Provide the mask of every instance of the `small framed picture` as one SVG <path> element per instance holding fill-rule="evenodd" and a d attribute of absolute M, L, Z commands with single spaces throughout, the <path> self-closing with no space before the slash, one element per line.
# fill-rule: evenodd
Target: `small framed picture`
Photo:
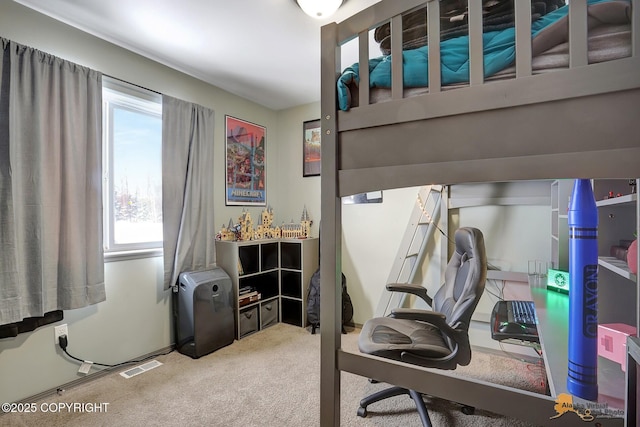
<path fill-rule="evenodd" d="M 307 121 L 303 122 L 303 177 L 319 176 L 321 171 L 321 123 L 319 118 L 315 120 Z"/>

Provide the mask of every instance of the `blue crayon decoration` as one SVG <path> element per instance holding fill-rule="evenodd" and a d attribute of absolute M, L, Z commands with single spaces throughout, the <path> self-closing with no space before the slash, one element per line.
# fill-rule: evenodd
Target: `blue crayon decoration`
<path fill-rule="evenodd" d="M 598 396 L 597 369 L 597 331 L 598 327 L 597 314 L 598 250 L 598 213 L 590 181 L 586 179 L 575 179 L 568 215 L 569 235 L 569 281 L 572 285 L 569 296 L 568 363 L 567 389 L 569 393 L 587 400 L 596 401 Z"/>

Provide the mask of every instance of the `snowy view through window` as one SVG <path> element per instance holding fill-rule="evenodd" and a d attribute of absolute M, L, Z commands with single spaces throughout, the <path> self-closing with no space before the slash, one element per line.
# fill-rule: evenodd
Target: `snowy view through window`
<path fill-rule="evenodd" d="M 113 177 L 114 243 L 125 244 L 162 241 L 162 197 L 161 174 L 161 118 L 120 108 L 114 108 Z"/>

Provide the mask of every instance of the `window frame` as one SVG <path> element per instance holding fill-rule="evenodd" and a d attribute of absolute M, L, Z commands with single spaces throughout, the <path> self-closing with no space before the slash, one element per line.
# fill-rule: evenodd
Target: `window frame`
<path fill-rule="evenodd" d="M 162 95 L 118 80 L 104 76 L 103 81 L 103 109 L 102 114 L 103 120 L 103 232 L 105 261 L 111 261 L 162 255 L 163 241 L 128 243 L 115 243 L 115 223 L 114 206 L 115 208 L 114 180 L 112 179 L 114 162 L 113 119 L 114 109 L 121 109 L 137 113 L 145 114 L 156 117 L 162 120 Z"/>

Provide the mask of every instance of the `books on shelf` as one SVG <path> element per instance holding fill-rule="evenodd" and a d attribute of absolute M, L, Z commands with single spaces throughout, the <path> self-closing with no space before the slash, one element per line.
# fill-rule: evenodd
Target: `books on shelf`
<path fill-rule="evenodd" d="M 262 295 L 258 292 L 254 290 L 255 291 L 251 291 L 239 294 L 239 306 L 241 307 L 246 305 L 260 300 Z"/>
<path fill-rule="evenodd" d="M 250 292 L 255 291 L 255 288 L 254 288 L 250 286 L 244 286 L 239 289 L 239 295 L 242 295 Z"/>

